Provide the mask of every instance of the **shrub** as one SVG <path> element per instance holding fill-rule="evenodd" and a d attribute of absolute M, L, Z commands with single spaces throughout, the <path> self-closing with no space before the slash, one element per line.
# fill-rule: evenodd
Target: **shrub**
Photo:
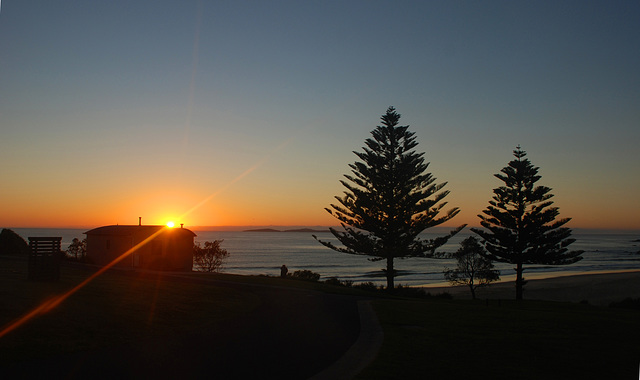
<path fill-rule="evenodd" d="M 0 254 L 5 255 L 28 255 L 30 251 L 28 243 L 20 236 L 11 229 L 3 229 L 0 233 Z"/>
<path fill-rule="evenodd" d="M 356 288 L 369 291 L 377 291 L 378 289 L 382 289 L 382 285 L 381 287 L 376 286 L 373 282 L 364 282 L 354 286 Z"/>
<path fill-rule="evenodd" d="M 396 289 L 396 295 L 407 297 L 422 298 L 428 297 L 431 295 L 427 293 L 421 288 L 418 288 L 414 287 L 399 285 Z"/>
<path fill-rule="evenodd" d="M 296 279 L 298 279 L 307 281 L 311 281 L 318 282 L 320 278 L 320 274 L 313 272 L 309 270 L 296 270 L 291 276 Z"/>
<path fill-rule="evenodd" d="M 196 265 L 196 270 L 207 272 L 217 272 L 221 270 L 225 260 L 229 255 L 228 251 L 220 247 L 220 245 L 224 240 L 215 240 L 212 242 L 206 241 L 203 248 L 199 243 L 194 244 L 194 261 Z"/>
<path fill-rule="evenodd" d="M 351 280 L 346 280 L 342 281 L 336 277 L 331 277 L 325 280 L 326 285 L 327 284 L 337 286 L 352 287 L 353 285 L 353 281 Z"/>
<path fill-rule="evenodd" d="M 342 286 L 342 282 L 336 277 L 331 277 L 325 280 L 326 285 L 327 284 L 337 286 Z"/>

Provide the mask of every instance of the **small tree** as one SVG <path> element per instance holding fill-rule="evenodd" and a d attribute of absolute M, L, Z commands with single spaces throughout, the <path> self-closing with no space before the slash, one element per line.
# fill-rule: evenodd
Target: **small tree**
<path fill-rule="evenodd" d="M 217 272 L 221 270 L 225 260 L 229 255 L 228 251 L 219 246 L 224 241 L 222 240 L 215 240 L 212 242 L 206 241 L 202 247 L 199 243 L 194 244 L 194 261 L 198 271 L 211 272 Z"/>
<path fill-rule="evenodd" d="M 461 247 L 454 253 L 451 256 L 457 260 L 457 268 L 451 270 L 446 268 L 444 272 L 445 278 L 454 285 L 467 285 L 471 291 L 472 299 L 476 299 L 475 289 L 489 285 L 491 282 L 499 280 L 500 271 L 494 269 L 494 264 L 486 257 L 486 251 L 479 241 L 475 237 L 471 236 L 461 242 Z"/>
<path fill-rule="evenodd" d="M 346 190 L 343 197 L 335 196 L 339 204 L 333 204 L 325 210 L 340 221 L 344 231 L 331 228 L 331 232 L 345 247 L 336 246 L 330 242 L 317 240 L 322 244 L 334 250 L 350 254 L 372 256 L 371 261 L 386 260 L 386 266 L 387 290 L 393 291 L 395 274 L 394 259 L 408 257 L 431 257 L 436 249 L 462 229 L 464 225 L 439 238 L 427 240 L 420 240 L 417 236 L 426 229 L 437 226 L 451 219 L 459 212 L 458 208 L 453 208 L 439 215 L 446 203 L 442 200 L 450 193 L 442 189 L 447 183 L 435 184 L 435 178 L 427 170 L 429 163 L 425 163 L 422 153 L 417 153 L 414 149 L 418 144 L 415 140 L 415 134 L 409 131 L 407 126 L 399 126 L 400 115 L 390 106 L 381 118 L 382 124 L 371 132 L 372 138 L 365 140 L 364 152 L 354 152 L 361 161 L 350 165 L 352 175 L 343 176 L 349 181 L 340 181 Z"/>
<path fill-rule="evenodd" d="M 539 168 L 534 166 L 526 157 L 526 153 L 518 146 L 514 152 L 515 159 L 509 162 L 507 167 L 502 169 L 500 174 L 494 175 L 505 184 L 493 190 L 494 195 L 488 206 L 479 217 L 484 229 L 472 228 L 474 232 L 484 239 L 486 249 L 491 260 L 516 265 L 516 299 L 523 299 L 524 276 L 524 264 L 562 265 L 574 263 L 582 259 L 581 255 L 584 251 L 568 251 L 568 246 L 576 240 L 571 238 L 571 229 L 563 227 L 571 218 L 555 220 L 559 214 L 558 207 L 549 207 L 554 203 L 550 200 L 553 196 L 549 187 L 537 186 L 536 182 L 542 177 L 538 175 Z"/>
<path fill-rule="evenodd" d="M 77 238 L 74 238 L 69 246 L 67 250 L 67 255 L 74 258 L 76 261 L 80 261 L 84 259 L 86 255 L 86 239 L 81 240 Z"/>

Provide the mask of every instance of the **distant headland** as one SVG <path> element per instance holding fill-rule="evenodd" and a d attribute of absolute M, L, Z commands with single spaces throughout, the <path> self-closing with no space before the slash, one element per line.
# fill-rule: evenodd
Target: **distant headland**
<path fill-rule="evenodd" d="M 303 228 L 291 229 L 281 230 L 270 228 L 260 228 L 258 229 L 250 229 L 242 231 L 244 232 L 301 232 L 308 233 L 323 232 L 327 232 L 329 228 L 325 229 L 321 229 Z"/>

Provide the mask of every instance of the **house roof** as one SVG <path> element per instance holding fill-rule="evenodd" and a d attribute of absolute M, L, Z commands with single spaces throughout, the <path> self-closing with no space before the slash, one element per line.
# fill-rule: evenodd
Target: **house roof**
<path fill-rule="evenodd" d="M 110 225 L 108 226 L 99 227 L 83 233 L 86 235 L 97 235 L 120 236 L 129 236 L 140 235 L 149 236 L 160 230 L 165 229 L 165 232 L 169 232 L 177 234 L 188 234 L 194 237 L 197 235 L 190 230 L 185 228 L 171 228 L 161 225 Z"/>

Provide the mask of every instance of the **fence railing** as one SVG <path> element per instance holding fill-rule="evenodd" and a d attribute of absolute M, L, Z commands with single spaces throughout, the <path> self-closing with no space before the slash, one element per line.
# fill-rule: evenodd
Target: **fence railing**
<path fill-rule="evenodd" d="M 28 237 L 30 250 L 28 264 L 28 279 L 35 281 L 57 281 L 60 277 L 60 262 L 62 254 L 61 249 L 61 237 Z"/>

